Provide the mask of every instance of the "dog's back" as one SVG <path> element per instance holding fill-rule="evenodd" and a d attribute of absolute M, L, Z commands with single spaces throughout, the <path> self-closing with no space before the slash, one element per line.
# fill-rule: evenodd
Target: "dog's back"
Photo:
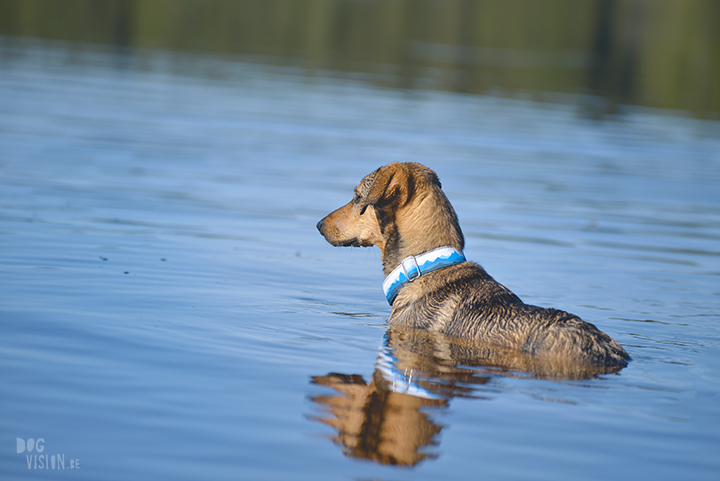
<path fill-rule="evenodd" d="M 517 349 L 541 357 L 556 357 L 609 366 L 625 366 L 630 357 L 619 344 L 592 324 L 564 311 L 539 307 L 523 303 L 515 294 L 497 282 L 477 264 L 466 262 L 458 265 L 444 268 L 441 272 L 432 272 L 418 278 L 403 289 L 394 301 L 392 314 L 389 320 L 391 326 L 401 328 L 427 329 L 455 338 L 468 338 L 499 346 Z"/>

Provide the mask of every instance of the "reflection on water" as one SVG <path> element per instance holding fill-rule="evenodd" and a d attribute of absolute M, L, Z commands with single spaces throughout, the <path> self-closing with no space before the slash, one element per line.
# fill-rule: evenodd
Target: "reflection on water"
<path fill-rule="evenodd" d="M 435 439 L 443 427 L 431 418 L 424 409 L 446 407 L 448 402 L 444 399 L 433 399 L 392 391 L 377 370 L 371 382 L 367 384 L 360 375 L 350 375 L 334 373 L 313 377 L 313 383 L 334 389 L 338 394 L 317 396 L 310 398 L 325 411 L 324 415 L 312 418 L 330 426 L 338 432 L 331 440 L 340 445 L 345 454 L 352 457 L 371 460 L 387 465 L 413 466 L 426 459 L 437 457 L 427 449 L 437 443 Z"/>
<path fill-rule="evenodd" d="M 337 434 L 331 439 L 340 445 L 346 455 L 392 465 L 414 465 L 432 456 L 427 450 L 429 446 L 440 445 L 436 438 L 443 426 L 435 421 L 437 411 L 427 411 L 426 408 L 446 408 L 454 397 L 484 399 L 489 384 L 491 392 L 498 390 L 492 378 L 511 377 L 563 380 L 580 380 L 618 372 L 621 368 L 611 368 L 557 359 L 539 359 L 516 350 L 500 349 L 469 341 L 452 340 L 442 335 L 423 331 L 401 331 L 390 329 L 384 335 L 382 348 L 370 383 L 365 382 L 362 375 L 333 373 L 312 377 L 312 383 L 334 389 L 336 394 L 310 397 L 324 413 L 313 418 L 334 428 Z"/>

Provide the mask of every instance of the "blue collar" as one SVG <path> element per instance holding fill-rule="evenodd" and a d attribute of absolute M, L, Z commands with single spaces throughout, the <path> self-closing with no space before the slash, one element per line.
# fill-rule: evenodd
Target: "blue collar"
<path fill-rule="evenodd" d="M 385 279 L 382 286 L 387 299 L 391 306 L 401 287 L 407 283 L 411 282 L 419 276 L 441 268 L 450 266 L 461 263 L 466 261 L 464 254 L 453 247 L 445 246 L 427 252 L 416 256 L 410 256 L 404 259 Z"/>

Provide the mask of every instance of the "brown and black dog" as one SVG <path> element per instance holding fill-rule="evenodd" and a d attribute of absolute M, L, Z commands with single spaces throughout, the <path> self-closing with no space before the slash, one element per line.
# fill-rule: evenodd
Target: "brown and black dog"
<path fill-rule="evenodd" d="M 387 296 L 393 308 L 388 322 L 392 328 L 427 329 L 453 338 L 474 340 L 484 344 L 520 350 L 541 358 L 559 358 L 602 366 L 623 368 L 631 358 L 626 351 L 614 340 L 591 324 L 567 312 L 525 304 L 508 289 L 494 280 L 480 265 L 463 260 L 464 239 L 455 211 L 442 191 L 437 175 L 431 169 L 416 163 L 394 163 L 380 168 L 366 176 L 357 187 L 352 201 L 328 215 L 317 224 L 317 228 L 329 243 L 335 246 L 379 246 L 386 278 L 396 273 L 401 265 L 407 278 L 392 296 Z M 461 253 L 460 261 L 411 278 L 404 266 L 419 266 L 415 258 L 442 247 Z"/>

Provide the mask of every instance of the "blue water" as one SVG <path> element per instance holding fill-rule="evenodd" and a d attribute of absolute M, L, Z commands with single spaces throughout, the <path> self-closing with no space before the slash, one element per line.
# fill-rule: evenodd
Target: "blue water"
<path fill-rule="evenodd" d="M 720 126 L 671 113 L 628 109 L 624 116 L 597 121 L 584 120 L 573 105 L 443 93 L 378 90 L 362 83 L 261 66 L 245 61 L 146 51 L 134 57 L 99 48 L 81 50 L 45 43 L 11 44 L 4 38 L 0 51 L 0 478 L 5 479 L 503 479 L 718 479 L 720 458 Z M 564 309 L 591 321 L 626 347 L 634 360 L 621 373 L 583 380 L 549 380 L 490 367 L 424 363 L 426 381 L 462 387 L 438 400 L 391 392 L 387 420 L 398 415 L 398 442 L 419 440 L 414 466 L 400 467 L 353 455 L 351 421 L 339 428 L 338 416 L 359 416 L 383 343 L 389 310 L 381 289 L 382 274 L 378 249 L 331 248 L 315 230 L 316 221 L 352 198 L 352 189 L 365 174 L 392 161 L 420 161 L 437 171 L 459 216 L 467 241 L 465 253 L 527 302 Z M 354 378 L 345 393 L 316 381 L 332 372 Z M 35 456 L 55 456 L 55 470 L 34 468 Z M 411 348 L 394 352 L 399 357 L 421 356 Z M 40 438 L 43 451 L 28 450 Z M 433 434 L 412 437 L 422 428 Z"/>

